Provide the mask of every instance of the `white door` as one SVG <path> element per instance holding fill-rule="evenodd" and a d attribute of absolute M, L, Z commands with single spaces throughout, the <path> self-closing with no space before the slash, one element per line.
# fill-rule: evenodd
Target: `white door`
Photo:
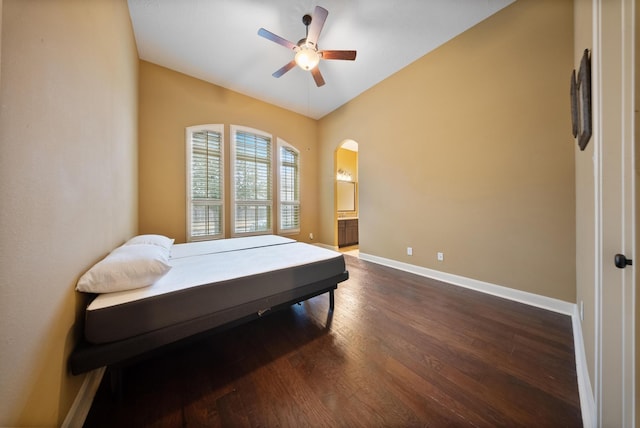
<path fill-rule="evenodd" d="M 593 59 L 594 119 L 594 135 L 597 181 L 600 185 L 597 205 L 600 219 L 598 232 L 600 277 L 597 286 L 597 354 L 595 393 L 599 427 L 631 427 L 635 425 L 634 395 L 635 359 L 634 341 L 635 335 L 635 266 L 624 266 L 624 259 L 619 259 L 622 269 L 614 264 L 614 256 L 619 253 L 629 259 L 637 257 L 635 253 L 634 160 L 634 16 L 635 0 L 596 0 Z"/>

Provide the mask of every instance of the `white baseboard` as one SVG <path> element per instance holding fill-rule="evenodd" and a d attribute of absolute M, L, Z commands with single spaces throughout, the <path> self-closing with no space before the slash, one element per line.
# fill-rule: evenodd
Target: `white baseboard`
<path fill-rule="evenodd" d="M 577 376 L 583 423 L 584 428 L 593 428 L 597 427 L 596 418 L 596 407 L 587 364 L 585 349 L 578 306 L 576 304 L 572 319 Z"/>
<path fill-rule="evenodd" d="M 106 369 L 106 366 L 92 371 L 87 374 L 83 383 L 74 401 L 61 426 L 61 428 L 81 428 L 84 424 L 86 418 L 89 412 L 98 388 L 101 382 Z"/>
<path fill-rule="evenodd" d="M 504 298 L 570 316 L 572 320 L 577 377 L 583 424 L 585 428 L 596 427 L 595 408 L 595 403 L 589 376 L 580 319 L 577 304 L 534 294 L 460 276 L 367 254 L 359 253 L 360 259 L 383 265 L 470 289 Z"/>

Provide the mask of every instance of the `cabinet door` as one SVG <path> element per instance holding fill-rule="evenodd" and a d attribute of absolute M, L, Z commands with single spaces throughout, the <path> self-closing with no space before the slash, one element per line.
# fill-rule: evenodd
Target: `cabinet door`
<path fill-rule="evenodd" d="M 353 245 L 358 243 L 358 219 L 346 220 L 346 245 Z"/>
<path fill-rule="evenodd" d="M 350 240 L 352 244 L 357 244 L 359 240 L 358 239 L 358 220 L 356 219 L 357 220 L 352 220 L 351 227 Z"/>
<path fill-rule="evenodd" d="M 341 247 L 347 245 L 347 244 L 346 221 L 338 221 L 338 246 Z"/>

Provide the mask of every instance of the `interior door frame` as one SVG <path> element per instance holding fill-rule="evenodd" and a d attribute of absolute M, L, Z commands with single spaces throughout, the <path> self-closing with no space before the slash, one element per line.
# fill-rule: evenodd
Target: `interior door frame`
<path fill-rule="evenodd" d="M 593 26 L 594 48 L 592 53 L 594 133 L 594 169 L 596 177 L 596 324 L 595 339 L 596 345 L 594 394 L 597 426 L 635 426 L 635 268 L 631 266 L 620 271 L 612 265 L 614 253 L 622 253 L 633 260 L 635 253 L 635 171 L 634 167 L 635 93 L 635 0 L 593 0 Z"/>

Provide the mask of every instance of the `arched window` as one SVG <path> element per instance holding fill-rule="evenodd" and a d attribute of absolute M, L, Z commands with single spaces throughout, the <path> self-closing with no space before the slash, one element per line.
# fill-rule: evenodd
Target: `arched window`
<path fill-rule="evenodd" d="M 187 182 L 187 234 L 187 241 L 215 239 L 224 237 L 224 158 L 223 154 L 224 144 L 224 126 L 219 124 L 213 125 L 201 125 L 186 128 Z"/>
<path fill-rule="evenodd" d="M 231 125 L 231 160 L 232 202 L 232 236 L 253 235 L 273 233 L 272 213 L 273 209 L 272 196 L 272 139 L 271 135 L 255 129 Z"/>
<path fill-rule="evenodd" d="M 278 194 L 279 212 L 278 233 L 298 233 L 300 230 L 300 152 L 282 139 L 278 139 L 278 177 L 279 189 Z"/>

